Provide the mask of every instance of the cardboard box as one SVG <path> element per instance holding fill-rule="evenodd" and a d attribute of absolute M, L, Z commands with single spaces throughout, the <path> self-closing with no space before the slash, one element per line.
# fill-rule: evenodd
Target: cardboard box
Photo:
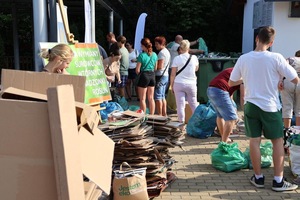
<path fill-rule="evenodd" d="M 14 70 L 2 69 L 2 73 L 1 82 L 3 89 L 11 87 L 31 92 L 39 93 L 37 94 L 28 93 L 31 95 L 37 95 L 37 98 L 47 99 L 46 94 L 46 90 L 50 87 L 69 84 L 73 85 L 76 104 L 76 112 L 81 122 L 80 127 L 86 124 L 91 131 L 95 129 L 98 125 L 101 119 L 97 112 L 94 112 L 89 105 L 84 104 L 85 90 L 85 85 L 86 77 L 82 76 L 78 76 L 55 74 L 53 73 L 24 71 L 18 70 Z M 40 95 L 44 93 L 44 96 Z"/>
<path fill-rule="evenodd" d="M 78 116 L 79 123 L 78 127 L 87 126 L 88 130 L 92 132 L 93 130 L 97 129 L 98 125 L 100 121 L 100 117 L 93 107 L 90 106 L 80 102 L 75 102 L 76 112 L 77 118 Z M 47 96 L 43 94 L 28 91 L 15 88 L 11 87 L 9 87 L 0 93 L 1 97 L 1 98 L 8 99 L 26 100 L 37 101 L 42 101 L 46 102 L 47 100 Z"/>
<path fill-rule="evenodd" d="M 44 94 L 46 95 L 46 90 L 50 87 L 54 87 L 58 85 L 62 85 L 71 84 L 73 85 L 75 97 L 75 101 L 80 102 L 84 102 L 85 92 L 85 87 L 86 77 L 82 76 L 66 75 L 50 73 L 42 72 L 38 72 L 26 71 L 16 70 L 2 69 L 1 84 L 4 90 L 9 87 L 12 87 L 33 92 Z"/>
<path fill-rule="evenodd" d="M 186 102 L 185 109 L 185 124 L 187 124 L 189 120 L 192 115 L 192 111 L 188 103 L 189 102 Z"/>
<path fill-rule="evenodd" d="M 79 123 L 78 128 L 79 130 L 81 126 L 87 125 L 88 130 L 91 132 L 96 131 L 94 130 L 98 129 L 98 126 L 101 120 L 99 115 L 95 109 L 91 106 L 85 104 L 83 103 L 77 102 L 75 103 L 76 107 L 76 113 L 80 120 L 80 125 Z"/>
<path fill-rule="evenodd" d="M 10 96 L 15 99 L 19 98 L 23 100 L 0 99 L 0 139 L 0 190 L 1 198 L 6 199 L 58 199 L 58 193 L 56 176 L 57 170 L 54 165 L 56 157 L 53 154 L 53 148 L 62 148 L 58 141 L 54 142 L 59 146 L 55 147 L 51 141 L 51 135 L 57 133 L 51 133 L 50 129 L 47 104 L 45 101 L 45 95 L 38 94 L 25 91 L 23 95 L 20 89 L 20 93 L 15 96 L 12 94 L 14 89 L 8 89 L 9 92 L 5 95 L 5 90 L 3 95 L 7 98 Z M 84 132 L 94 141 L 90 146 L 83 142 L 78 149 L 90 155 L 88 161 L 81 162 L 82 172 L 91 180 L 95 180 L 95 182 L 102 190 L 108 194 L 110 193 L 112 162 L 113 158 L 114 144 L 104 133 L 97 129 L 97 138 L 106 138 L 102 140 L 96 140 L 92 136 L 94 135 L 89 131 Z M 61 128 L 66 130 L 66 126 L 59 126 Z M 64 159 L 68 162 L 69 157 Z M 60 117 L 65 115 L 59 114 Z M 75 134 L 78 133 L 77 128 Z M 61 129 L 61 133 L 65 131 Z M 85 173 L 84 169 L 88 169 Z M 71 154 L 70 157 L 75 156 Z"/>

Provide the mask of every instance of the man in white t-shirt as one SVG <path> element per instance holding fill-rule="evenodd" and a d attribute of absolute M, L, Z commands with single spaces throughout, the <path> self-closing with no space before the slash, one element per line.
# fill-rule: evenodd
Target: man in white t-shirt
<path fill-rule="evenodd" d="M 230 77 L 229 86 L 236 86 L 242 78 L 245 90 L 244 103 L 244 118 L 246 134 L 250 139 L 250 156 L 253 167 L 254 173 L 250 180 L 251 184 L 258 188 L 263 188 L 265 178 L 261 171 L 261 159 L 260 146 L 262 133 L 266 139 L 270 139 L 273 145 L 273 153 L 274 175 L 272 190 L 280 192 L 283 191 L 295 190 L 298 186 L 288 182 L 283 178 L 284 162 L 283 133 L 283 126 L 280 101 L 279 100 L 279 89 L 283 89 L 282 78 L 285 77 L 296 85 L 299 81 L 296 71 L 292 68 L 281 54 L 267 51 L 274 43 L 275 31 L 272 27 L 262 27 L 259 32 L 256 38 L 256 46 L 255 50 L 240 56 L 235 65 Z"/>
<path fill-rule="evenodd" d="M 169 67 L 170 66 L 168 70 L 168 73 L 171 74 L 171 69 L 172 63 L 174 59 L 178 54 L 179 56 L 178 49 L 180 46 L 180 44 L 183 39 L 184 38 L 180 35 L 176 35 L 175 40 L 173 43 L 173 44 L 170 49 L 169 47 L 168 49 L 170 53 L 171 59 L 170 58 L 170 63 Z M 169 79 L 167 87 L 167 89 L 166 94 L 167 92 L 169 87 L 170 81 L 170 79 Z"/>
<path fill-rule="evenodd" d="M 171 65 L 169 66 L 172 66 L 172 62 L 176 55 L 177 57 L 178 53 L 178 50 L 177 52 L 179 45 L 180 47 L 180 43 L 183 39 L 184 38 L 180 35 L 177 35 L 175 38 L 175 39 L 174 43 L 170 49 L 167 49 L 170 51 L 171 59 Z"/>

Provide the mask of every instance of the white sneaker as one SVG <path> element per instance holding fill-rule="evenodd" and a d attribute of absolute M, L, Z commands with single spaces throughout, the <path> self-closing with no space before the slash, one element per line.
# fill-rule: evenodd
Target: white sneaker
<path fill-rule="evenodd" d="M 273 181 L 272 190 L 279 192 L 288 191 L 294 190 L 298 188 L 298 185 L 293 184 L 288 182 L 284 180 L 283 179 L 281 183 L 277 183 L 274 179 Z"/>

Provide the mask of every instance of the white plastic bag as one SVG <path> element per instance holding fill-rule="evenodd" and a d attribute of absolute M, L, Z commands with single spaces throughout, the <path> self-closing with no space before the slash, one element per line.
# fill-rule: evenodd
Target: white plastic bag
<path fill-rule="evenodd" d="M 290 160 L 290 164 L 292 173 L 296 176 L 299 176 L 300 174 L 300 146 L 292 144 L 291 145 L 289 148 L 290 155 L 289 156 Z"/>

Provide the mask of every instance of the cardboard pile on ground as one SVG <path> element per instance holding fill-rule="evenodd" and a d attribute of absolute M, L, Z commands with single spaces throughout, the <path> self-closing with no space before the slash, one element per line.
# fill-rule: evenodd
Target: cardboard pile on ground
<path fill-rule="evenodd" d="M 54 87 L 47 89 L 41 94 L 13 88 L 8 88 L 10 84 L 3 84 L 5 87 L 1 94 L 0 103 L 0 139 L 0 190 L 1 198 L 6 199 L 62 199 L 76 199 L 80 200 L 87 199 L 96 200 L 100 196 L 102 192 L 109 194 L 111 185 L 111 174 L 114 146 L 114 142 L 94 125 L 99 123 L 99 118 L 95 117 L 96 111 L 92 110 L 89 106 L 74 101 L 74 90 L 72 85 L 67 85 Z M 25 75 L 27 72 L 22 71 L 26 78 L 15 79 L 14 81 L 21 81 L 26 86 L 29 82 L 33 85 L 39 85 L 40 83 L 33 80 Z M 35 73 L 33 77 L 40 81 L 40 75 L 44 77 L 44 73 Z M 84 183 L 83 178 L 83 174 L 93 182 L 88 183 Z M 2 80 L 10 80 L 6 73 L 2 73 Z M 71 77 L 75 84 L 83 78 Z M 17 77 L 12 72 L 11 77 Z M 55 80 L 57 75 L 53 74 Z M 15 72 L 19 75 L 19 70 Z M 70 76 L 66 78 L 70 81 Z M 49 77 L 53 78 L 49 73 Z"/>
<path fill-rule="evenodd" d="M 150 197 L 157 197 L 167 186 L 171 182 L 175 180 L 175 175 L 170 171 L 173 164 L 175 162 L 169 154 L 168 148 L 172 148 L 176 146 L 170 141 L 170 139 L 173 133 L 171 132 L 177 130 L 171 122 L 166 118 L 157 116 L 159 125 L 153 125 L 156 121 L 155 116 L 150 116 L 151 124 L 148 123 L 149 119 L 147 116 L 128 110 L 118 114 L 116 113 L 111 116 L 115 116 L 113 121 L 109 121 L 104 124 L 98 126 L 98 128 L 108 136 L 115 142 L 114 159 L 114 169 L 118 169 L 123 162 L 127 162 L 133 169 L 137 169 L 147 167 L 146 174 L 148 189 L 148 193 Z M 161 133 L 160 138 L 156 136 L 153 127 L 158 126 L 156 127 L 164 126 L 169 123 L 172 125 L 167 126 L 169 134 L 164 133 L 164 137 Z"/>

